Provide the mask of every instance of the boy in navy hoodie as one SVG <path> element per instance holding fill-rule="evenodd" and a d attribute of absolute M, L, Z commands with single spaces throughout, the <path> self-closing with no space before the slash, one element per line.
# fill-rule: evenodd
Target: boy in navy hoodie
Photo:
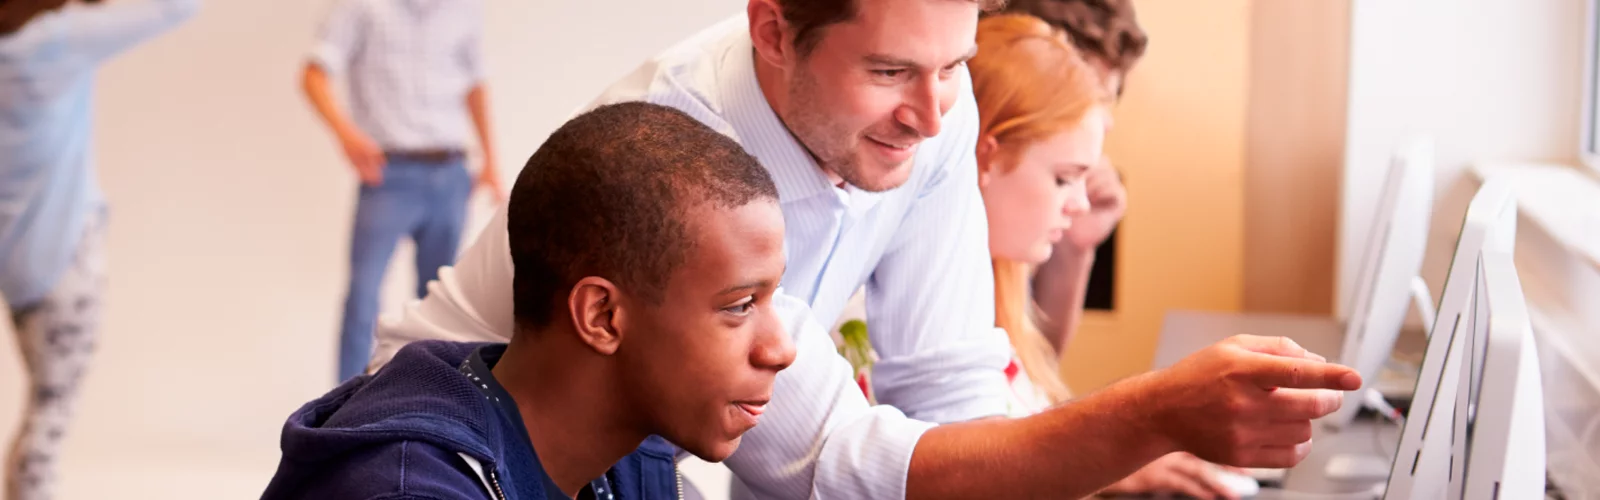
<path fill-rule="evenodd" d="M 610 499 L 677 498 L 679 486 L 672 447 L 657 435 L 706 460 L 719 461 L 735 451 L 741 435 L 755 425 L 770 395 L 776 373 L 792 362 L 796 353 L 770 302 L 783 274 L 783 221 L 773 180 L 739 145 L 676 110 L 651 104 L 627 103 L 596 108 L 559 128 L 531 157 L 512 190 L 507 228 L 513 251 L 516 333 L 509 344 L 417 343 L 404 348 L 388 366 L 374 375 L 356 378 L 296 411 L 283 428 L 281 463 L 262 499 Z"/>

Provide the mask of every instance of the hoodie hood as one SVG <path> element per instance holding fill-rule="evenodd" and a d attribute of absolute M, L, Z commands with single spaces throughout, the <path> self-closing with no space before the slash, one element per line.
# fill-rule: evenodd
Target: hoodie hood
<path fill-rule="evenodd" d="M 378 475 L 393 475 L 401 481 L 415 481 L 429 474 L 457 477 L 470 466 L 476 473 L 470 489 L 479 492 L 488 487 L 495 498 L 542 500 L 546 495 L 543 474 L 530 446 L 524 451 L 506 449 L 513 440 L 527 441 L 520 430 L 495 415 L 499 411 L 461 371 L 462 364 L 478 349 L 492 344 L 425 341 L 406 346 L 387 366 L 374 375 L 357 377 L 295 411 L 284 425 L 281 438 L 282 460 L 262 499 L 299 498 L 307 491 L 330 491 L 353 479 L 329 471 L 345 471 L 352 461 L 378 453 L 389 454 L 377 463 L 394 465 L 392 472 L 379 466 Z M 617 499 L 677 498 L 676 448 L 653 435 L 606 473 Z M 408 469 L 400 464 L 407 461 L 402 443 L 423 443 L 453 456 L 447 457 L 454 466 L 444 470 Z M 457 490 L 458 494 L 477 495 L 473 492 Z"/>
<path fill-rule="evenodd" d="M 390 365 L 375 375 L 356 377 L 324 396 L 308 403 L 292 414 L 283 428 L 281 444 L 284 455 L 303 462 L 336 460 L 348 453 L 371 446 L 407 440 L 424 442 L 448 451 L 468 454 L 478 460 L 493 461 L 501 454 L 503 442 L 489 412 L 494 410 L 467 378 L 461 375 L 459 367 L 476 348 L 486 345 L 439 342 L 420 342 L 401 351 Z"/>

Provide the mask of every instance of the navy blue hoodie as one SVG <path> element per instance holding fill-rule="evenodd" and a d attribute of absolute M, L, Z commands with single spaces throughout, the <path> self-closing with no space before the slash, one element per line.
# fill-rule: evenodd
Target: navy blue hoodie
<path fill-rule="evenodd" d="M 357 377 L 294 412 L 283 427 L 281 442 L 283 455 L 276 473 L 263 495 L 262 500 L 299 499 L 444 499 L 537 500 L 566 498 L 545 475 L 518 416 L 506 416 L 459 369 L 480 344 L 430 341 L 415 343 L 402 349 L 389 365 L 374 375 Z M 606 472 L 615 500 L 678 499 L 678 480 L 674 459 L 675 448 L 654 436 Z"/>

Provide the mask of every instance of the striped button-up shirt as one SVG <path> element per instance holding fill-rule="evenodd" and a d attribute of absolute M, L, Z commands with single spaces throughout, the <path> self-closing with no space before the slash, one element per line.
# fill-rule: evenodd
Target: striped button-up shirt
<path fill-rule="evenodd" d="M 467 93 L 485 78 L 481 36 L 484 20 L 481 0 L 336 0 L 322 26 L 309 59 L 331 76 L 344 76 L 349 85 L 351 120 L 383 149 L 394 150 L 463 149 L 469 144 L 470 118 L 466 104 Z"/>
<path fill-rule="evenodd" d="M 755 76 L 752 46 L 744 16 L 738 16 L 699 34 L 646 63 L 590 105 L 642 100 L 677 108 L 738 141 L 761 162 L 775 180 L 786 225 L 787 272 L 776 304 L 799 350 L 795 363 L 778 375 L 773 398 L 759 424 L 725 463 L 752 492 L 765 498 L 903 498 L 911 454 L 918 438 L 934 424 L 1005 414 L 1008 390 L 1004 372 L 1011 350 L 1004 334 L 994 328 L 993 280 L 987 248 L 987 224 L 976 177 L 977 108 L 964 70 L 959 102 L 945 115 L 943 133 L 920 144 L 910 179 L 899 188 L 877 193 L 833 185 L 808 153 L 792 137 L 763 96 Z M 409 305 L 400 321 L 380 324 L 377 364 L 383 363 L 406 342 L 428 338 L 503 341 L 513 333 L 512 268 L 503 208 L 453 269 L 444 269 L 425 300 Z M 872 340 L 881 360 L 874 367 L 874 390 L 883 406 L 869 407 L 824 327 L 837 317 L 852 294 L 865 284 Z"/>

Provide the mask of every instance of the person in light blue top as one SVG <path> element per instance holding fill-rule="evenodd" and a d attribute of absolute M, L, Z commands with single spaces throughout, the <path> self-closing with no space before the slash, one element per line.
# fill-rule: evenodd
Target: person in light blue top
<path fill-rule="evenodd" d="M 96 70 L 111 58 L 180 24 L 197 10 L 197 0 L 131 0 L 106 3 L 71 0 L 0 0 L 0 291 L 11 310 L 29 382 L 22 426 L 10 447 L 6 463 L 6 499 L 35 500 L 51 498 L 56 457 L 71 411 L 77 384 L 88 361 L 99 319 L 103 279 L 104 202 L 96 182 L 91 146 L 93 93 Z"/>

